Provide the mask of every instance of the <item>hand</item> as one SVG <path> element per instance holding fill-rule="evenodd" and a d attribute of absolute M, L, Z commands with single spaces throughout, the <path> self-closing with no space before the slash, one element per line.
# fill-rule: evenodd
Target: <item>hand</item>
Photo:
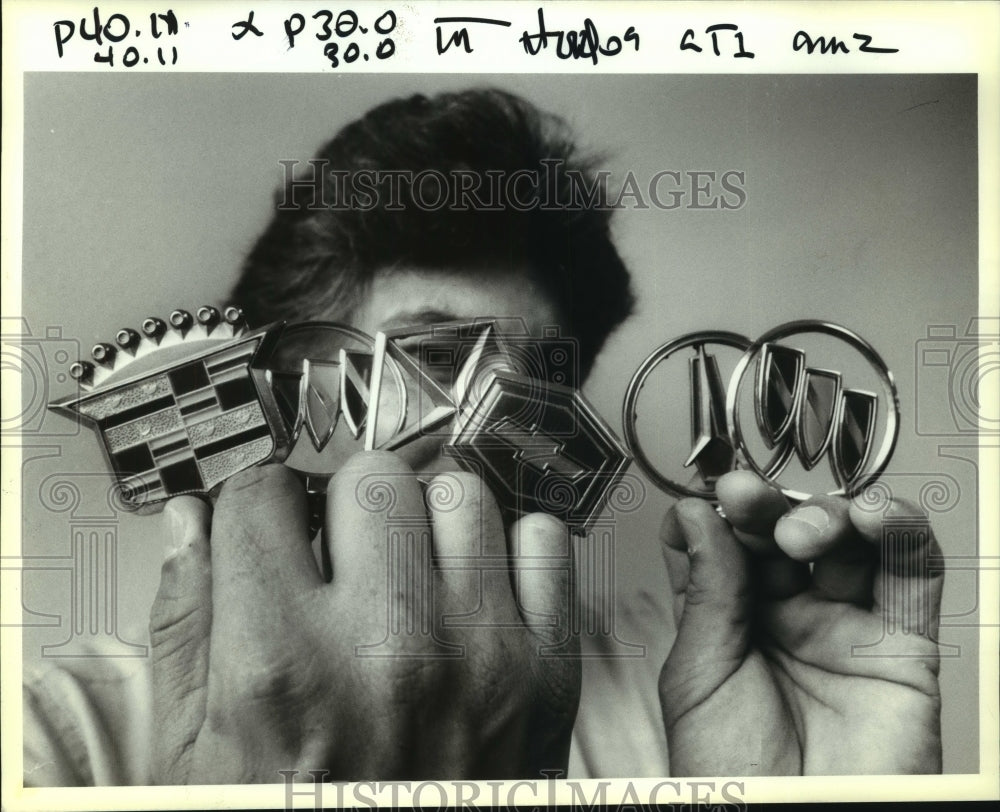
<path fill-rule="evenodd" d="M 394 454 L 371 452 L 357 455 L 332 479 L 328 491 L 326 540 L 332 561 L 332 582 L 324 583 L 309 543 L 304 490 L 294 475 L 280 464 L 250 469 L 226 482 L 214 509 L 190 497 L 175 498 L 166 508 L 177 548 L 165 563 L 151 616 L 156 781 L 167 783 L 282 782 L 279 770 L 299 770 L 298 780 L 311 780 L 308 770 L 325 770 L 318 780 L 539 777 L 541 769 L 565 769 L 580 689 L 579 659 L 539 656 L 543 646 L 565 642 L 572 568 L 532 567 L 539 557 L 568 559 L 568 535 L 561 521 L 538 513 L 523 518 L 511 528 L 511 558 L 497 505 L 476 476 L 460 473 L 440 475 L 428 487 L 426 499 L 413 472 Z M 402 517 L 393 547 L 386 543 L 393 516 Z M 466 569 L 448 565 L 448 557 L 464 557 Z M 455 625 L 464 613 L 477 625 Z M 493 558 L 486 569 L 480 556 Z"/>
<path fill-rule="evenodd" d="M 842 498 L 818 496 L 789 511 L 784 496 L 749 472 L 733 472 L 720 479 L 716 489 L 726 520 L 707 503 L 693 499 L 678 502 L 667 514 L 662 533 L 678 619 L 678 637 L 661 673 L 660 694 L 673 775 L 742 775 L 935 773 L 941 770 L 940 705 L 936 635 L 943 576 L 918 565 L 940 552 L 931 533 L 911 535 L 888 556 L 882 550 L 882 522 L 898 516 L 927 522 L 921 511 L 901 501 L 891 502 L 884 513 L 868 512 Z M 883 623 L 895 624 L 895 634 L 883 636 Z M 878 648 L 851 649 L 882 640 Z"/>

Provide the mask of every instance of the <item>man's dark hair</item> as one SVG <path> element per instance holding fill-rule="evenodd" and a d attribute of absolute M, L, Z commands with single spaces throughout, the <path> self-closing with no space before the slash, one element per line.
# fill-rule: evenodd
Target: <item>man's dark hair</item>
<path fill-rule="evenodd" d="M 246 259 L 231 300 L 241 304 L 251 324 L 324 317 L 347 321 L 377 271 L 399 267 L 467 272 L 526 270 L 556 306 L 571 336 L 580 343 L 580 374 L 585 378 L 606 338 L 630 314 L 633 304 L 628 272 L 609 235 L 611 210 L 588 161 L 579 158 L 564 121 L 511 94 L 493 88 L 428 96 L 417 95 L 384 103 L 345 127 L 319 151 L 312 165 L 337 174 L 347 189 L 359 173 L 396 172 L 397 196 L 404 205 L 398 210 L 385 207 L 390 198 L 389 180 L 376 183 L 379 205 L 340 205 L 335 196 L 290 183 L 280 193 L 276 213 Z M 404 183 L 399 191 L 400 169 L 412 176 L 429 169 L 449 182 L 448 204 L 429 211 L 413 202 L 439 195 L 431 182 L 423 192 Z M 477 175 L 482 182 L 476 197 L 485 204 L 461 210 L 451 203 L 462 199 L 458 189 L 461 173 Z M 598 193 L 580 196 L 580 180 Z M 524 170 L 537 173 L 538 184 L 529 181 Z M 505 182 L 519 172 L 518 183 Z"/>

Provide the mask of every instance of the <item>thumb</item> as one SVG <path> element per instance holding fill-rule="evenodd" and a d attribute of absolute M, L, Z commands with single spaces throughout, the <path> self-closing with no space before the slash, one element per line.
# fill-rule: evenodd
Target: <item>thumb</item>
<path fill-rule="evenodd" d="M 678 625 L 678 634 L 661 676 L 660 689 L 665 709 L 672 707 L 679 711 L 698 703 L 722 684 L 740 664 L 748 648 L 751 592 L 748 551 L 736 538 L 730 525 L 705 501 L 685 498 L 674 506 L 676 535 L 663 540 L 672 549 L 685 548 L 689 562 L 683 609 Z"/>
<path fill-rule="evenodd" d="M 154 779 L 158 783 L 183 783 L 195 739 L 204 719 L 211 623 L 211 570 L 209 552 L 209 532 L 212 512 L 206 503 L 193 497 L 174 498 L 166 505 L 163 516 L 167 535 L 165 557 L 162 567 L 160 585 L 150 613 L 154 729 L 158 731 L 154 746 Z"/>

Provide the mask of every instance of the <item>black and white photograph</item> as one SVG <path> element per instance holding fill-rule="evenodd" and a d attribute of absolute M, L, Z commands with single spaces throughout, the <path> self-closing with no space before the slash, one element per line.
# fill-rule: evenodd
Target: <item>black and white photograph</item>
<path fill-rule="evenodd" d="M 917 34 L 893 36 L 886 15 L 824 18 L 813 3 L 781 47 L 817 61 L 771 70 L 746 9 L 698 4 L 688 26 L 679 10 L 601 3 L 404 5 L 63 3 L 36 14 L 14 3 L 22 51 L 4 70 L 3 541 L 5 808 L 214 808 L 230 805 L 309 806 L 705 803 L 734 808 L 775 800 L 997 797 L 997 465 L 1000 362 L 996 237 L 997 64 L 970 71 L 958 57 L 911 69 Z M 261 68 L 186 61 L 214 36 L 222 54 L 261 53 Z M 503 42 L 517 69 L 463 64 Z M 667 31 L 686 69 L 659 68 L 652 55 Z M 997 21 L 996 5 L 966 12 Z"/>

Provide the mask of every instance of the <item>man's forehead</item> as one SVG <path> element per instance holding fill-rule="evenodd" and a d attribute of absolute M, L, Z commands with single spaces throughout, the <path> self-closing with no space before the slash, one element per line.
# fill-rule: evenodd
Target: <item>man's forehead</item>
<path fill-rule="evenodd" d="M 428 325 L 451 321 L 478 318 L 521 318 L 531 333 L 539 333 L 542 327 L 559 324 L 561 320 L 555 305 L 539 288 L 525 271 L 467 272 L 418 269 L 394 270 L 376 274 L 354 319 L 355 326 L 368 333 L 402 327 Z"/>

